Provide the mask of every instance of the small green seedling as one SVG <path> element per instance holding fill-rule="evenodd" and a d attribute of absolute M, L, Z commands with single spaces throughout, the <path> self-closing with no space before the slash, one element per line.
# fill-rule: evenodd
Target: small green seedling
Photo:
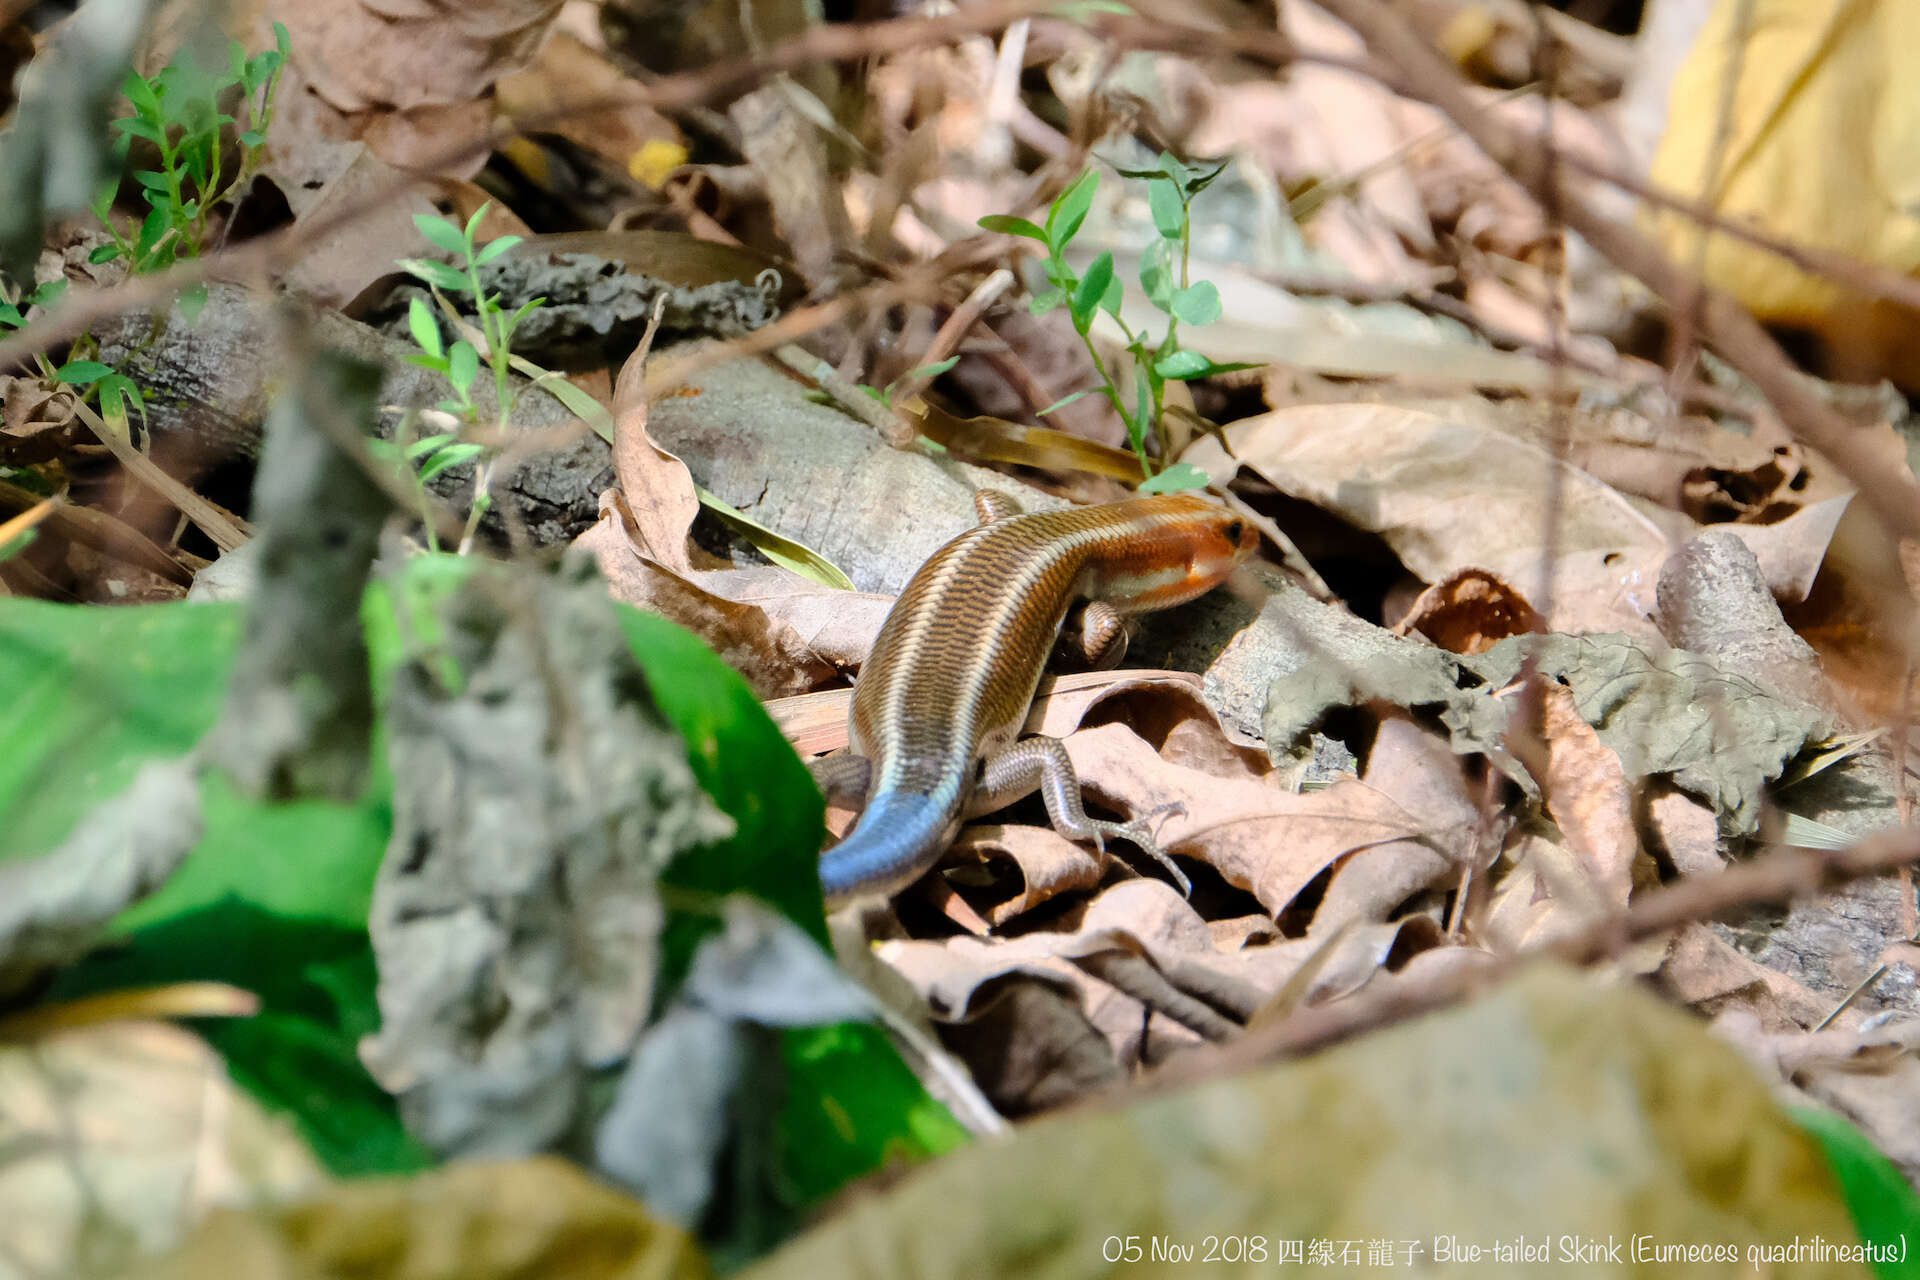
<path fill-rule="evenodd" d="M 83 395 L 97 394 L 101 415 L 110 419 L 123 418 L 131 410 L 138 412 L 144 423 L 146 406 L 137 385 L 127 376 L 92 357 L 96 347 L 90 336 L 84 335 L 73 343 L 66 360 L 57 367 L 43 357 L 39 358 L 40 373 L 48 380 L 81 389 Z M 65 293 L 66 280 L 44 283 L 23 301 L 27 306 L 49 307 Z M 27 323 L 19 305 L 0 301 L 0 329 L 19 329 Z"/>
<path fill-rule="evenodd" d="M 1118 171 L 1125 177 L 1147 180 L 1149 204 L 1158 236 L 1142 256 L 1140 283 L 1150 302 L 1169 317 L 1165 334 L 1157 341 L 1132 329 L 1121 316 L 1124 289 L 1110 252 L 1102 252 L 1080 276 L 1067 261 L 1066 252 L 1090 211 L 1098 182 L 1098 172 L 1089 170 L 1055 197 L 1043 226 L 1012 215 L 991 215 L 978 222 L 985 229 L 1035 240 L 1047 249 L 1044 271 L 1051 288 L 1031 301 L 1036 316 L 1066 305 L 1103 383 L 1100 389 L 1126 424 L 1129 442 L 1148 477 L 1140 488 L 1147 493 L 1203 486 L 1206 477 L 1194 467 L 1179 466 L 1158 470 L 1148 444 L 1158 445 L 1168 383 L 1254 367 L 1238 363 L 1219 364 L 1180 344 L 1179 325 L 1204 326 L 1219 319 L 1223 310 L 1218 290 L 1211 282 L 1190 280 L 1191 203 L 1225 168 L 1224 163 L 1209 169 L 1191 167 L 1163 151 L 1155 169 Z M 1100 311 L 1108 313 L 1124 333 L 1135 364 L 1132 395 L 1124 394 L 1089 333 Z M 1041 412 L 1045 416 L 1093 391 L 1075 392 Z"/>
<path fill-rule="evenodd" d="M 122 90 L 134 113 L 113 122 L 120 135 L 115 146 L 124 159 L 136 138 L 153 144 L 161 167 L 133 172 L 150 210 L 133 236 L 124 235 L 110 216 L 117 183 L 104 188 L 93 208 L 112 240 L 90 255 L 95 264 L 124 259 L 135 274 L 162 270 L 179 260 L 198 257 L 205 249 L 212 212 L 241 193 L 259 168 L 280 76 L 290 52 L 287 28 L 275 23 L 276 48 L 248 56 L 238 41 L 229 41 L 227 69 L 207 72 L 188 51 L 151 78 L 130 71 Z M 223 126 L 237 127 L 238 161 L 229 172 L 223 144 Z M 205 301 L 203 287 L 182 298 L 190 317 Z M 236 90 L 246 123 L 220 109 Z"/>
<path fill-rule="evenodd" d="M 497 434 L 505 431 L 518 393 L 513 384 L 511 342 L 518 327 L 545 299 L 531 299 L 509 315 L 501 305 L 499 295 L 485 292 L 478 270 L 522 242 L 522 237 L 509 234 L 479 246 L 474 238 L 491 203 L 480 206 L 463 227 L 438 216 L 417 215 L 414 220 L 423 237 L 455 258 L 453 264 L 430 259 L 399 259 L 397 265 L 429 286 L 448 314 L 456 314 L 441 294 L 462 293 L 473 296 L 480 328 L 479 345 L 462 337 L 447 345 L 432 307 L 418 296 L 409 301 L 408 326 L 419 352 L 406 358 L 410 363 L 442 374 L 453 387 L 453 396 L 435 406 L 467 426 L 488 425 Z M 419 468 L 414 482 L 419 486 L 450 467 L 477 460 L 475 487 L 461 550 L 467 549 L 480 519 L 490 507 L 491 460 L 484 446 L 444 434 L 426 437 L 405 449 L 405 461 Z M 485 414 L 473 397 L 483 360 L 493 376 L 493 413 Z"/>

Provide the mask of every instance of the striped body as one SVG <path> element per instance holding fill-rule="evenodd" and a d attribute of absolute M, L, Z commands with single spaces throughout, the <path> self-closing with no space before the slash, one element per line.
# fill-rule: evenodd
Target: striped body
<path fill-rule="evenodd" d="M 971 529 L 937 551 L 913 577 L 887 617 L 855 689 L 850 718 L 850 750 L 872 762 L 867 808 L 848 837 L 822 855 L 821 878 L 828 897 L 894 891 L 922 875 L 949 845 L 972 799 L 982 762 L 1012 746 L 1067 612 L 1077 598 L 1103 601 L 1123 614 L 1165 608 L 1191 600 L 1224 580 L 1255 545 L 1256 534 L 1236 515 L 1194 494 L 1170 494 L 1094 507 L 1000 518 Z"/>

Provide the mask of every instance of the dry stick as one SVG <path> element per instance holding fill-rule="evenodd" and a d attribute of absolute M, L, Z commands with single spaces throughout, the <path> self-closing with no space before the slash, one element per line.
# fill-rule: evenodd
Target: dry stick
<path fill-rule="evenodd" d="M 1005 268 L 997 268 L 980 283 L 939 329 L 918 361 L 917 368 L 923 368 L 939 363 L 953 354 L 966 334 L 981 318 L 989 307 L 1015 283 L 1014 275 Z M 922 391 L 932 379 L 922 374 L 909 374 L 894 392 L 895 402 L 903 402 Z"/>
<path fill-rule="evenodd" d="M 1741 908 L 1784 903 L 1920 861 L 1920 832 L 1897 829 L 1876 834 L 1845 850 L 1786 848 L 1709 876 L 1693 876 L 1648 894 L 1627 910 L 1607 916 L 1562 942 L 1536 952 L 1444 972 L 1427 979 L 1398 982 L 1390 988 L 1299 1011 L 1271 1028 L 1251 1032 L 1232 1044 L 1199 1053 L 1155 1075 L 1154 1086 L 1182 1085 L 1239 1072 L 1274 1059 L 1307 1053 L 1378 1027 L 1442 1008 L 1507 979 L 1544 957 L 1582 965 L 1613 956 L 1631 944 Z"/>
<path fill-rule="evenodd" d="M 1698 295 L 1701 331 L 1726 361 L 1750 380 L 1773 403 L 1793 434 L 1831 458 L 1892 532 L 1920 538 L 1920 488 L 1881 463 L 1866 447 L 1863 431 L 1818 398 L 1755 319 L 1728 296 L 1674 265 L 1648 238 L 1580 203 L 1543 165 L 1527 139 L 1481 112 L 1449 65 L 1398 16 L 1374 0 L 1317 0 L 1318 5 L 1357 31 L 1370 47 L 1388 59 L 1404 75 L 1409 93 L 1447 113 L 1470 139 L 1541 203 L 1558 201 L 1565 221 L 1617 267 L 1639 280 L 1671 307 L 1684 307 Z"/>

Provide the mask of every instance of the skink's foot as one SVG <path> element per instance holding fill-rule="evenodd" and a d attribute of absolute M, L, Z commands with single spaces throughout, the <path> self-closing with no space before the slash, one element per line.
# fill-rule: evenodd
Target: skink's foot
<path fill-rule="evenodd" d="M 1191 882 L 1159 844 L 1155 828 L 1158 821 L 1184 805 L 1168 805 L 1124 823 L 1092 818 L 1084 812 L 1079 783 L 1064 744 L 1050 737 L 1034 737 L 1019 742 L 985 762 L 978 797 L 986 802 L 975 810 L 983 812 L 1031 792 L 1038 785 L 1054 829 L 1068 839 L 1091 842 L 1105 854 L 1107 839 L 1124 839 L 1139 848 L 1164 867 L 1184 895 L 1191 895 Z"/>

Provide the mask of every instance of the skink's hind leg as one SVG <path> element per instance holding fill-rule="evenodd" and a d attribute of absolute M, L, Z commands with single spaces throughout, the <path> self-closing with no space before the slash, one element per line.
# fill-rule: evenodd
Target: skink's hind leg
<path fill-rule="evenodd" d="M 866 757 L 843 751 L 824 756 L 807 764 L 817 786 L 829 801 L 847 802 L 856 807 L 863 805 L 870 789 L 872 770 L 871 761 Z"/>
<path fill-rule="evenodd" d="M 1092 601 L 1072 612 L 1059 642 L 1065 660 L 1071 664 L 1082 665 L 1088 670 L 1108 670 L 1118 665 L 1126 653 L 1130 637 L 1129 625 L 1125 617 L 1106 601 Z"/>
<path fill-rule="evenodd" d="M 1166 870 L 1185 896 L 1191 893 L 1191 883 L 1158 842 L 1148 820 L 1165 810 L 1123 824 L 1089 817 L 1083 808 L 1079 782 L 1064 744 L 1056 738 L 1032 737 L 1016 743 L 987 760 L 971 809 L 984 813 L 1040 788 L 1053 828 L 1068 839 L 1090 841 L 1104 853 L 1107 838 L 1127 839 L 1157 861 Z"/>

